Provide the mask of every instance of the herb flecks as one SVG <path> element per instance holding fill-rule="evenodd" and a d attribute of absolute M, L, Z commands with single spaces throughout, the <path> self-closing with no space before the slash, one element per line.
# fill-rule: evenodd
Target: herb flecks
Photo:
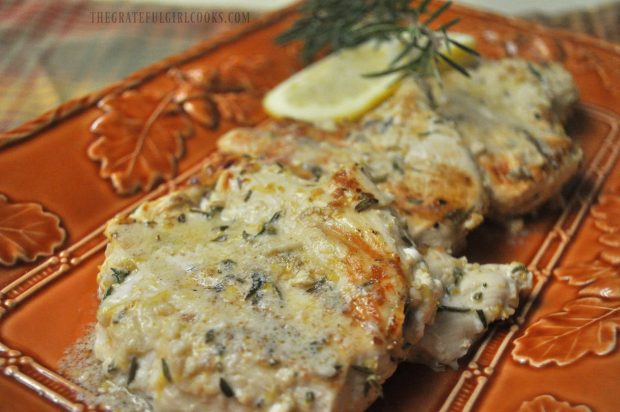
<path fill-rule="evenodd" d="M 129 277 L 130 271 L 122 269 L 111 268 L 112 274 L 117 284 L 122 284 L 128 275 Z"/>
<path fill-rule="evenodd" d="M 459 286 L 460 282 L 464 276 L 465 275 L 464 271 L 461 267 L 455 266 L 453 269 L 452 273 L 454 281 L 454 285 L 457 286 Z"/>
<path fill-rule="evenodd" d="M 245 203 L 246 202 L 249 201 L 253 193 L 252 189 L 251 191 L 250 189 L 245 195 L 243 199 Z"/>
<path fill-rule="evenodd" d="M 528 62 L 527 63 L 527 67 L 528 69 L 539 81 L 544 82 L 544 78 L 540 71 L 536 69 L 536 68 L 532 63 Z"/>
<path fill-rule="evenodd" d="M 229 239 L 227 234 L 222 234 L 218 236 L 211 240 L 211 242 L 223 242 Z"/>
<path fill-rule="evenodd" d="M 464 313 L 470 313 L 475 312 L 477 316 L 484 328 L 488 327 L 488 322 L 485 315 L 484 311 L 481 309 L 475 309 L 460 307 L 456 307 L 444 305 L 439 304 L 437 308 L 438 312 L 447 311 L 445 312 Z"/>
<path fill-rule="evenodd" d="M 309 61 L 326 48 L 335 51 L 341 49 L 355 47 L 372 40 L 381 41 L 395 40 L 401 42 L 402 50 L 385 69 L 368 76 L 379 76 L 398 72 L 409 74 L 440 76 L 438 65 L 441 60 L 461 73 L 467 75 L 467 70 L 440 50 L 458 48 L 466 53 L 477 56 L 478 52 L 447 36 L 447 31 L 460 21 L 457 17 L 440 24 L 435 22 L 448 8 L 452 2 L 448 1 L 431 10 L 429 6 L 432 0 L 422 0 L 418 2 L 403 0 L 383 1 L 361 0 L 350 0 L 345 2 L 318 0 L 308 0 L 299 9 L 301 16 L 289 29 L 277 37 L 276 41 L 281 44 L 300 40 L 303 44 L 301 55 L 305 61 Z"/>
<path fill-rule="evenodd" d="M 220 378 L 219 382 L 219 386 L 221 391 L 226 397 L 230 398 L 235 396 L 235 395 L 234 391 L 230 385 L 224 378 Z"/>
<path fill-rule="evenodd" d="M 220 273 L 224 271 L 230 271 L 237 264 L 234 260 L 230 259 L 225 259 L 220 262 L 219 266 L 218 273 Z"/>
<path fill-rule="evenodd" d="M 315 181 L 319 181 L 321 177 L 323 174 L 323 170 L 321 167 L 314 165 L 310 167 L 309 170 L 311 172 L 315 179 Z"/>
<path fill-rule="evenodd" d="M 246 295 L 245 298 L 246 301 L 252 299 L 252 303 L 257 303 L 260 297 L 257 293 L 262 288 L 266 281 L 265 277 L 262 273 L 254 272 L 252 275 L 252 283 L 249 290 Z"/>
<path fill-rule="evenodd" d="M 212 206 L 206 211 L 200 209 L 194 208 L 190 209 L 190 212 L 195 213 L 201 214 L 207 218 L 208 220 L 213 219 L 216 215 L 220 213 L 224 210 L 224 206 Z"/>
<path fill-rule="evenodd" d="M 309 293 L 314 293 L 321 289 L 322 287 L 326 282 L 326 278 L 321 278 L 313 284 L 310 288 L 306 289 L 306 292 Z"/>
<path fill-rule="evenodd" d="M 369 209 L 378 204 L 380 202 L 371 194 L 366 192 L 362 192 L 361 194 L 360 192 L 360 200 L 355 206 L 355 211 L 359 213 L 360 213 Z"/>
<path fill-rule="evenodd" d="M 165 359 L 163 357 L 161 360 L 162 368 L 162 372 L 167 381 L 171 383 L 173 382 L 170 370 L 168 365 Z"/>
<path fill-rule="evenodd" d="M 112 277 L 113 277 L 116 284 L 120 284 L 124 282 L 126 278 L 132 273 L 128 270 L 123 269 L 111 268 L 112 273 Z M 104 300 L 111 295 L 114 289 L 114 285 L 110 285 L 103 296 L 102 300 Z"/>
<path fill-rule="evenodd" d="M 479 309 L 475 311 L 476 312 L 484 328 L 486 328 L 488 324 L 486 317 L 483 310 Z"/>
<path fill-rule="evenodd" d="M 128 373 L 127 382 L 127 386 L 128 386 L 134 381 L 139 365 L 137 358 L 134 355 L 131 360 L 130 367 Z"/>
<path fill-rule="evenodd" d="M 392 162 L 392 166 L 393 170 L 394 170 L 400 173 L 400 174 L 404 174 L 404 172 L 403 168 L 401 164 L 398 160 L 393 160 Z"/>
<path fill-rule="evenodd" d="M 259 231 L 253 236 L 244 230 L 242 236 L 244 240 L 249 240 L 253 238 L 256 238 L 262 235 L 273 235 L 277 234 L 277 229 L 275 223 L 280 219 L 282 214 L 281 211 L 276 211 L 268 221 L 264 223 Z"/>
<path fill-rule="evenodd" d="M 280 289 L 276 284 L 272 282 L 271 285 L 274 290 L 280 301 L 282 301 L 284 300 L 283 295 Z"/>
<path fill-rule="evenodd" d="M 406 199 L 409 204 L 415 205 L 419 205 L 424 203 L 422 199 L 417 198 L 413 197 L 407 197 L 407 199 Z"/>
<path fill-rule="evenodd" d="M 444 305 L 440 304 L 437 308 L 437 311 L 441 312 L 442 311 L 448 312 L 463 313 L 467 313 L 471 311 L 471 309 L 467 308 L 450 306 L 448 305 Z"/>
<path fill-rule="evenodd" d="M 103 300 L 104 300 L 112 294 L 113 290 L 113 286 L 110 286 L 106 291 L 102 299 Z"/>

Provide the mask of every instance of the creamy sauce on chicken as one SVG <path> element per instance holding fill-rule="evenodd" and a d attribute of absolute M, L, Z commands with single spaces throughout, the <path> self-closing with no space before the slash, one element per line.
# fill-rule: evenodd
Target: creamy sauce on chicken
<path fill-rule="evenodd" d="M 582 152 L 565 134 L 561 125 L 577 96 L 569 75 L 557 65 L 538 65 L 516 60 L 485 62 L 471 71 L 472 80 L 448 72 L 442 86 L 417 79 L 402 80 L 397 93 L 356 122 L 327 127 L 291 121 L 270 121 L 256 128 L 232 130 L 218 142 L 221 150 L 237 157 L 215 156 L 194 185 L 145 204 L 128 216 L 115 218 L 107 227 L 108 246 L 98 279 L 100 303 L 93 347 L 107 385 L 139 395 L 141 401 L 159 411 L 246 410 L 287 411 L 359 411 L 375 400 L 399 361 L 422 361 L 437 367 L 455 364 L 494 321 L 506 319 L 517 309 L 519 293 L 531 287 L 531 273 L 521 264 L 477 265 L 447 254 L 461 247 L 467 234 L 488 214 L 497 217 L 528 212 L 554 194 L 578 169 Z"/>
<path fill-rule="evenodd" d="M 99 278 L 99 293 L 102 300 L 97 317 L 95 352 L 112 379 L 149 398 L 158 410 L 361 410 L 377 397 L 382 382 L 395 370 L 397 360 L 404 357 L 403 347 L 415 344 L 433 315 L 437 304 L 421 305 L 422 301 L 437 299 L 440 290 L 418 258 L 408 253 L 404 235 L 393 215 L 385 209 L 386 199 L 358 169 L 343 169 L 318 181 L 304 179 L 275 165 L 265 166 L 250 162 L 221 171 L 214 189 L 196 186 L 144 205 L 127 218 L 118 218 L 107 226 L 109 244 Z"/>

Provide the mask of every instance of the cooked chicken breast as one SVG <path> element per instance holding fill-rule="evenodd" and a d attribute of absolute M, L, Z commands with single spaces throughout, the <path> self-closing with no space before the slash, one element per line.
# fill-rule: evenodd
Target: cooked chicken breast
<path fill-rule="evenodd" d="M 480 224 L 487 209 L 487 196 L 475 164 L 454 125 L 436 114 L 432 109 L 424 83 L 410 78 L 402 81 L 398 91 L 389 99 L 362 119 L 358 127 L 351 130 L 348 139 L 351 145 L 364 153 L 366 162 L 373 171 L 372 175 L 381 189 L 393 196 L 395 206 L 401 216 L 407 223 L 410 234 L 418 244 L 437 246 L 454 251 L 462 246 L 468 233 Z"/>
<path fill-rule="evenodd" d="M 107 227 L 109 243 L 98 280 L 101 303 L 97 316 L 95 355 L 101 360 L 111 380 L 147 398 L 158 411 L 231 410 L 363 410 L 380 394 L 380 384 L 392 374 L 398 361 L 415 360 L 437 365 L 455 365 L 492 322 L 514 314 L 520 292 L 530 287 L 531 275 L 523 265 L 477 265 L 449 256 L 444 250 L 456 250 L 489 209 L 495 217 L 526 212 L 550 197 L 577 169 L 582 152 L 565 134 L 561 125 L 576 96 L 570 77 L 557 65 L 536 65 L 512 60 L 504 62 L 485 62 L 472 73 L 472 80 L 446 73 L 444 87 L 410 79 L 403 80 L 396 94 L 356 123 L 324 127 L 290 121 L 270 121 L 255 129 L 235 129 L 218 141 L 222 152 L 260 157 L 260 161 L 218 158 L 193 186 L 142 206 L 128 217 L 115 219 Z M 421 245 L 422 256 L 409 238 Z"/>
<path fill-rule="evenodd" d="M 463 285 L 487 283 L 486 298 L 477 303 L 468 315 L 460 313 L 456 316 L 442 312 L 438 314 L 429 332 L 425 332 L 422 346 L 414 345 L 406 357 L 410 360 L 428 363 L 433 366 L 444 365 L 454 366 L 458 358 L 464 355 L 474 342 L 487 328 L 487 324 L 481 325 L 478 314 L 486 313 L 488 323 L 508 317 L 517 308 L 519 292 L 530 287 L 530 281 L 508 276 L 515 265 L 468 265 L 464 259 L 454 259 L 444 252 L 430 248 L 423 256 L 430 261 L 430 272 L 435 282 L 441 284 L 441 291 L 448 291 L 442 298 L 442 305 L 450 307 L 458 297 L 470 294 L 467 287 L 460 292 L 454 286 L 455 280 L 445 274 L 460 273 L 467 275 Z M 238 129 L 225 136 L 219 145 L 225 148 L 245 147 L 245 152 L 254 155 L 262 155 L 272 162 L 291 165 L 297 173 L 308 178 L 321 179 L 322 174 L 336 169 L 346 162 L 367 160 L 374 153 L 389 153 L 389 150 L 365 151 L 362 155 L 355 150 L 369 142 L 364 141 L 349 145 L 336 137 L 338 133 L 330 133 L 306 124 L 285 122 L 281 123 L 271 123 L 261 129 Z M 387 177 L 377 178 L 382 162 L 377 162 L 378 167 L 364 169 L 379 182 L 378 186 L 384 190 L 390 182 L 392 171 L 389 164 Z M 408 221 L 410 229 L 412 215 L 404 214 L 400 203 L 393 202 L 398 215 Z M 428 183 L 449 192 L 449 187 L 444 187 L 437 175 L 438 184 Z M 454 321 L 463 321 L 462 327 L 453 324 Z M 479 280 L 493 277 L 497 279 L 484 282 Z M 435 305 L 435 300 L 429 300 L 426 305 Z M 437 230 L 431 230 L 427 233 L 442 233 Z M 462 230 L 460 239 L 465 236 L 466 230 Z M 445 232 L 445 239 L 451 239 Z M 457 226 L 452 226 L 452 230 L 457 230 Z"/>
<path fill-rule="evenodd" d="M 519 263 L 503 264 L 488 264 L 482 265 L 468 263 L 464 258 L 456 259 L 438 250 L 430 249 L 424 252 L 425 260 L 433 277 L 442 282 L 444 292 L 434 322 L 426 328 L 422 340 L 414 346 L 409 356 L 411 360 L 427 363 L 434 367 L 448 365 L 456 368 L 458 359 L 465 355 L 472 345 L 486 331 L 489 324 L 499 320 L 504 320 L 514 314 L 519 302 L 519 294 L 531 287 L 532 275 L 525 266 Z"/>
<path fill-rule="evenodd" d="M 400 215 L 407 223 L 409 233 L 416 243 L 455 249 L 462 245 L 468 232 L 479 224 L 486 209 L 486 195 L 476 166 L 452 124 L 442 119 L 431 110 L 427 95 L 420 82 L 410 79 L 404 81 L 395 95 L 356 124 L 339 125 L 335 130 L 327 130 L 314 126 L 297 122 L 269 122 L 258 128 L 238 128 L 223 136 L 217 144 L 222 152 L 258 156 L 269 161 L 287 164 L 316 176 L 352 162 L 361 164 L 378 187 L 393 198 Z"/>
<path fill-rule="evenodd" d="M 483 214 L 489 213 L 495 217 L 517 215 L 529 212 L 554 195 L 578 170 L 582 157 L 581 149 L 565 134 L 562 124 L 577 100 L 577 91 L 569 73 L 557 64 L 536 64 L 514 59 L 487 61 L 471 71 L 471 79 L 453 71 L 443 75 L 443 86 L 419 80 L 405 79 L 395 94 L 355 124 L 339 124 L 335 130 L 322 129 L 318 126 L 294 122 L 269 122 L 256 129 L 235 129 L 219 140 L 219 148 L 226 152 L 259 156 L 265 159 L 293 165 L 314 174 L 351 162 L 363 164 L 380 188 L 391 195 L 401 215 L 406 219 L 411 236 L 418 243 L 455 250 L 462 246 L 467 233 L 481 223 Z"/>
<path fill-rule="evenodd" d="M 454 247 L 460 244 L 469 230 L 479 223 L 478 216 L 484 212 L 484 194 L 468 153 L 463 151 L 450 120 L 444 121 L 432 112 L 421 83 L 406 81 L 395 96 L 366 116 L 358 125 L 342 125 L 331 131 L 307 124 L 292 122 L 270 122 L 257 129 L 237 129 L 224 136 L 219 143 L 223 151 L 252 154 L 269 160 L 292 165 L 307 174 L 318 177 L 326 170 L 332 170 L 343 163 L 354 162 L 364 164 L 369 174 L 379 187 L 395 199 L 396 211 L 408 222 L 411 235 L 418 243 Z M 410 358 L 433 364 L 455 365 L 492 321 L 505 319 L 513 313 L 518 303 L 519 292 L 531 286 L 531 275 L 520 265 L 472 265 L 431 249 L 427 258 L 433 276 L 448 292 L 443 296 L 440 308 L 457 308 L 457 311 L 440 310 L 435 322 L 427 331 L 421 343 L 414 348 Z M 545 83 L 547 96 L 551 99 L 554 113 L 564 116 L 574 99 L 571 77 L 557 65 L 539 66 L 541 72 L 556 79 Z M 451 174 L 443 167 L 448 159 L 455 170 L 467 170 L 475 183 L 469 186 L 450 179 Z M 460 224 L 442 225 L 440 213 L 430 214 L 424 212 L 438 208 L 446 197 L 453 200 L 446 205 L 450 212 L 443 216 L 455 220 Z M 446 277 L 446 273 L 463 273 L 466 278 L 461 288 L 455 287 L 452 278 Z M 470 298 L 475 295 L 485 297 L 470 305 L 462 306 L 464 297 Z M 473 215 L 461 214 L 462 210 L 475 211 L 476 220 L 466 220 Z M 437 202 L 416 202 L 412 199 L 441 199 Z M 485 291 L 469 290 L 484 285 Z M 551 185 L 544 190 L 558 191 Z M 554 127 L 563 134 L 558 122 Z M 419 191 L 417 195 L 410 195 L 415 190 Z"/>
<path fill-rule="evenodd" d="M 378 396 L 382 382 L 395 371 L 396 362 L 406 356 L 405 349 L 420 340 L 425 324 L 432 320 L 442 287 L 433 280 L 392 213 L 385 208 L 389 201 L 358 168 L 344 168 L 317 180 L 304 178 L 284 167 L 242 161 L 232 165 L 227 163 L 202 177 L 204 181 L 215 181 L 214 187 L 201 183 L 142 206 L 129 216 L 116 218 L 107 226 L 108 246 L 98 279 L 101 303 L 97 315 L 95 354 L 113 381 L 149 399 L 157 411 L 228 411 L 263 410 L 361 411 Z"/>
<path fill-rule="evenodd" d="M 504 59 L 496 61 L 485 61 L 477 68 L 470 71 L 470 79 L 456 72 L 446 73 L 442 78 L 442 85 L 434 83 L 433 94 L 440 115 L 453 120 L 479 166 L 491 198 L 491 214 L 497 217 L 523 214 L 531 211 L 557 193 L 562 186 L 577 172 L 582 159 L 582 153 L 578 145 L 565 134 L 562 123 L 577 99 L 577 91 L 570 75 L 558 64 L 541 65 L 515 59 Z"/>

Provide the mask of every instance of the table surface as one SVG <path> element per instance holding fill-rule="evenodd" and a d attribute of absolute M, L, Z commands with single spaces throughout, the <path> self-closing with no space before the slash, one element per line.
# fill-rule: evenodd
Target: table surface
<path fill-rule="evenodd" d="M 134 0 L 130 2 L 81 0 L 45 2 L 38 0 L 3 0 L 0 4 L 0 44 L 3 52 L 0 61 L 0 131 L 6 131 L 70 99 L 84 95 L 122 78 L 142 67 L 183 50 L 213 35 L 250 22 L 268 8 L 284 6 L 292 0 L 259 1 L 253 0 L 185 0 L 173 2 L 169 0 Z M 516 2 L 509 0 L 486 2 L 479 0 L 462 0 L 467 3 L 515 14 L 535 9 L 555 12 L 551 14 L 530 14 L 525 17 L 554 26 L 585 32 L 614 41 L 620 41 L 620 2 L 611 0 L 556 0 L 543 2 L 533 9 L 531 0 Z M 111 22 L 109 13 L 147 12 L 151 13 L 181 11 L 217 12 L 221 17 L 216 23 L 167 23 L 159 24 L 132 22 Z M 574 7 L 578 4 L 592 6 L 601 3 L 606 4 L 593 9 L 565 12 L 567 7 Z M 242 14 L 228 14 L 242 10 Z"/>

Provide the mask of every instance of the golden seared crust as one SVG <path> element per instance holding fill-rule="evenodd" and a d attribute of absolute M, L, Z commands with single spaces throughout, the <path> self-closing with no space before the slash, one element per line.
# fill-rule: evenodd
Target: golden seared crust
<path fill-rule="evenodd" d="M 404 357 L 403 346 L 419 339 L 425 324 L 434 316 L 435 302 L 422 306 L 422 297 L 438 296 L 424 265 L 410 254 L 397 219 L 385 208 L 389 202 L 357 167 L 343 168 L 318 180 L 301 178 L 283 166 L 259 164 L 251 160 L 214 158 L 215 164 L 200 177 L 216 178 L 206 185 L 200 183 L 142 206 L 126 218 L 117 218 L 106 227 L 109 244 L 98 278 L 101 303 L 97 315 L 95 353 L 113 381 L 151 399 L 156 410 L 187 411 L 216 410 L 241 411 L 257 409 L 325 411 L 363 410 L 377 397 L 382 382 L 395 371 L 396 360 Z M 404 322 L 408 310 L 415 312 L 414 321 Z"/>
<path fill-rule="evenodd" d="M 443 79 L 443 87 L 435 83 L 433 90 L 439 113 L 454 121 L 481 170 L 485 184 L 489 191 L 491 199 L 491 214 L 497 217 L 523 214 L 533 210 L 556 193 L 579 169 L 582 157 L 581 148 L 566 135 L 561 122 L 577 99 L 577 92 L 570 76 L 557 64 L 540 65 L 521 60 L 507 59 L 496 61 L 486 61 L 470 72 L 470 79 L 457 73 L 447 73 Z"/>

